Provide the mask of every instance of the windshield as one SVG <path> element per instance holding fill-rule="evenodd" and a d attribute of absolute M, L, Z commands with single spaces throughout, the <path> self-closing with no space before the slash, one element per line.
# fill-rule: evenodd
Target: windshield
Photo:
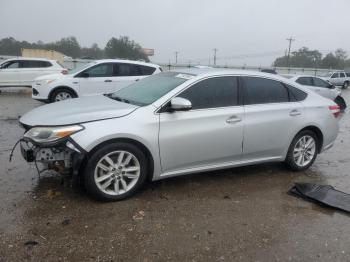
<path fill-rule="evenodd" d="M 93 65 L 97 63 L 98 62 L 89 62 L 91 63 L 81 65 L 76 68 L 72 69 L 69 70 L 68 74 L 74 74 L 80 71 Z"/>
<path fill-rule="evenodd" d="M 148 105 L 154 102 L 172 90 L 186 81 L 193 77 L 193 75 L 177 73 L 178 72 L 168 72 L 164 73 L 161 73 L 147 77 L 115 92 L 108 97 L 118 100 L 129 103 L 135 104 L 141 106 Z"/>

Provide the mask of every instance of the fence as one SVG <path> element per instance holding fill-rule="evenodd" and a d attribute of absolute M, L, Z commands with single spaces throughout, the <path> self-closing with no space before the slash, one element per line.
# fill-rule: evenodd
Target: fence
<path fill-rule="evenodd" d="M 243 65 L 245 66 L 224 65 L 226 66 L 218 65 L 214 68 L 224 68 L 233 69 L 246 70 L 259 71 L 265 68 L 271 68 L 275 70 L 279 74 L 299 74 L 308 75 L 323 76 L 330 73 L 330 72 L 337 71 L 337 69 L 331 69 L 309 68 L 305 68 L 271 67 L 249 66 Z M 83 66 L 88 63 L 94 60 L 81 59 L 77 59 L 65 58 L 63 62 L 63 66 L 68 69 L 74 69 Z M 165 70 L 182 69 L 187 68 L 191 68 L 200 65 L 196 64 L 164 64 L 160 63 L 159 65 Z M 11 58 L 17 58 L 14 56 L 0 56 L 0 64 L 4 60 Z M 210 66 L 213 67 L 215 66 Z"/>

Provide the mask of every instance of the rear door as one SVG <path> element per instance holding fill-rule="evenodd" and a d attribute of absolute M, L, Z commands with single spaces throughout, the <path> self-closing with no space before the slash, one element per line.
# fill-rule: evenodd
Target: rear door
<path fill-rule="evenodd" d="M 258 77 L 249 77 L 243 76 L 242 79 L 243 86 L 245 117 L 243 149 L 242 161 L 252 161 L 281 158 L 286 150 L 289 146 L 290 138 L 298 126 L 299 119 L 303 114 L 303 108 L 300 102 L 295 102 L 285 85 L 278 81 L 266 78 Z"/>
<path fill-rule="evenodd" d="M 79 96 L 86 96 L 102 94 L 110 93 L 113 91 L 114 79 L 113 73 L 114 71 L 114 63 L 101 63 L 86 69 L 77 75 L 76 74 L 75 79 L 79 84 Z"/>
<path fill-rule="evenodd" d="M 5 85 L 3 86 L 10 85 L 19 85 L 21 84 L 20 77 L 20 61 L 18 60 L 13 60 L 3 63 L 0 69 L 0 85 Z"/>
<path fill-rule="evenodd" d="M 43 75 L 51 73 L 47 68 L 51 67 L 52 65 L 50 62 L 41 60 L 22 60 L 21 63 L 20 78 L 22 83 L 24 83 L 31 84 L 35 78 L 36 78 Z"/>
<path fill-rule="evenodd" d="M 244 117 L 243 107 L 239 105 L 238 94 L 238 78 L 233 76 L 222 76 L 201 80 L 176 96 L 188 99 L 192 104 L 192 109 L 188 111 L 164 112 L 160 114 L 160 122 L 159 143 L 162 168 L 163 172 L 168 172 L 192 168 L 208 167 L 210 165 L 221 165 L 238 161 L 241 159 L 242 150 L 243 128 Z"/>
<path fill-rule="evenodd" d="M 331 89 L 329 83 L 323 80 L 316 77 L 313 77 L 313 83 L 316 89 L 317 87 L 319 91 L 318 91 L 320 95 L 321 95 L 332 100 L 334 100 L 336 96 L 337 93 L 335 89 Z"/>

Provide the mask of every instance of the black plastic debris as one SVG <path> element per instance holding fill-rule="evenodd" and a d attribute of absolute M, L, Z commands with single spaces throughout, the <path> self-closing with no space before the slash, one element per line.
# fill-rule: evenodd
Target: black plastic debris
<path fill-rule="evenodd" d="M 304 199 L 320 204 L 335 208 L 350 213 L 350 195 L 343 192 L 337 190 L 333 187 L 329 185 L 320 185 L 308 183 L 295 183 L 295 185 L 290 189 L 288 193 L 292 195 L 298 196 Z"/>
<path fill-rule="evenodd" d="M 23 244 L 26 246 L 34 246 L 40 244 L 38 242 L 33 240 L 28 240 L 30 241 L 27 241 Z"/>

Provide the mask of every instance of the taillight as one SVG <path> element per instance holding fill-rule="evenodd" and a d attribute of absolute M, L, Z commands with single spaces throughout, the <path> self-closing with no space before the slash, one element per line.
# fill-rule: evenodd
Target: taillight
<path fill-rule="evenodd" d="M 332 105 L 334 106 L 329 106 L 329 110 L 331 111 L 335 118 L 337 118 L 340 114 L 340 106 L 338 105 Z"/>
<path fill-rule="evenodd" d="M 60 72 L 64 75 L 68 74 L 68 70 L 66 69 L 64 69 Z"/>

